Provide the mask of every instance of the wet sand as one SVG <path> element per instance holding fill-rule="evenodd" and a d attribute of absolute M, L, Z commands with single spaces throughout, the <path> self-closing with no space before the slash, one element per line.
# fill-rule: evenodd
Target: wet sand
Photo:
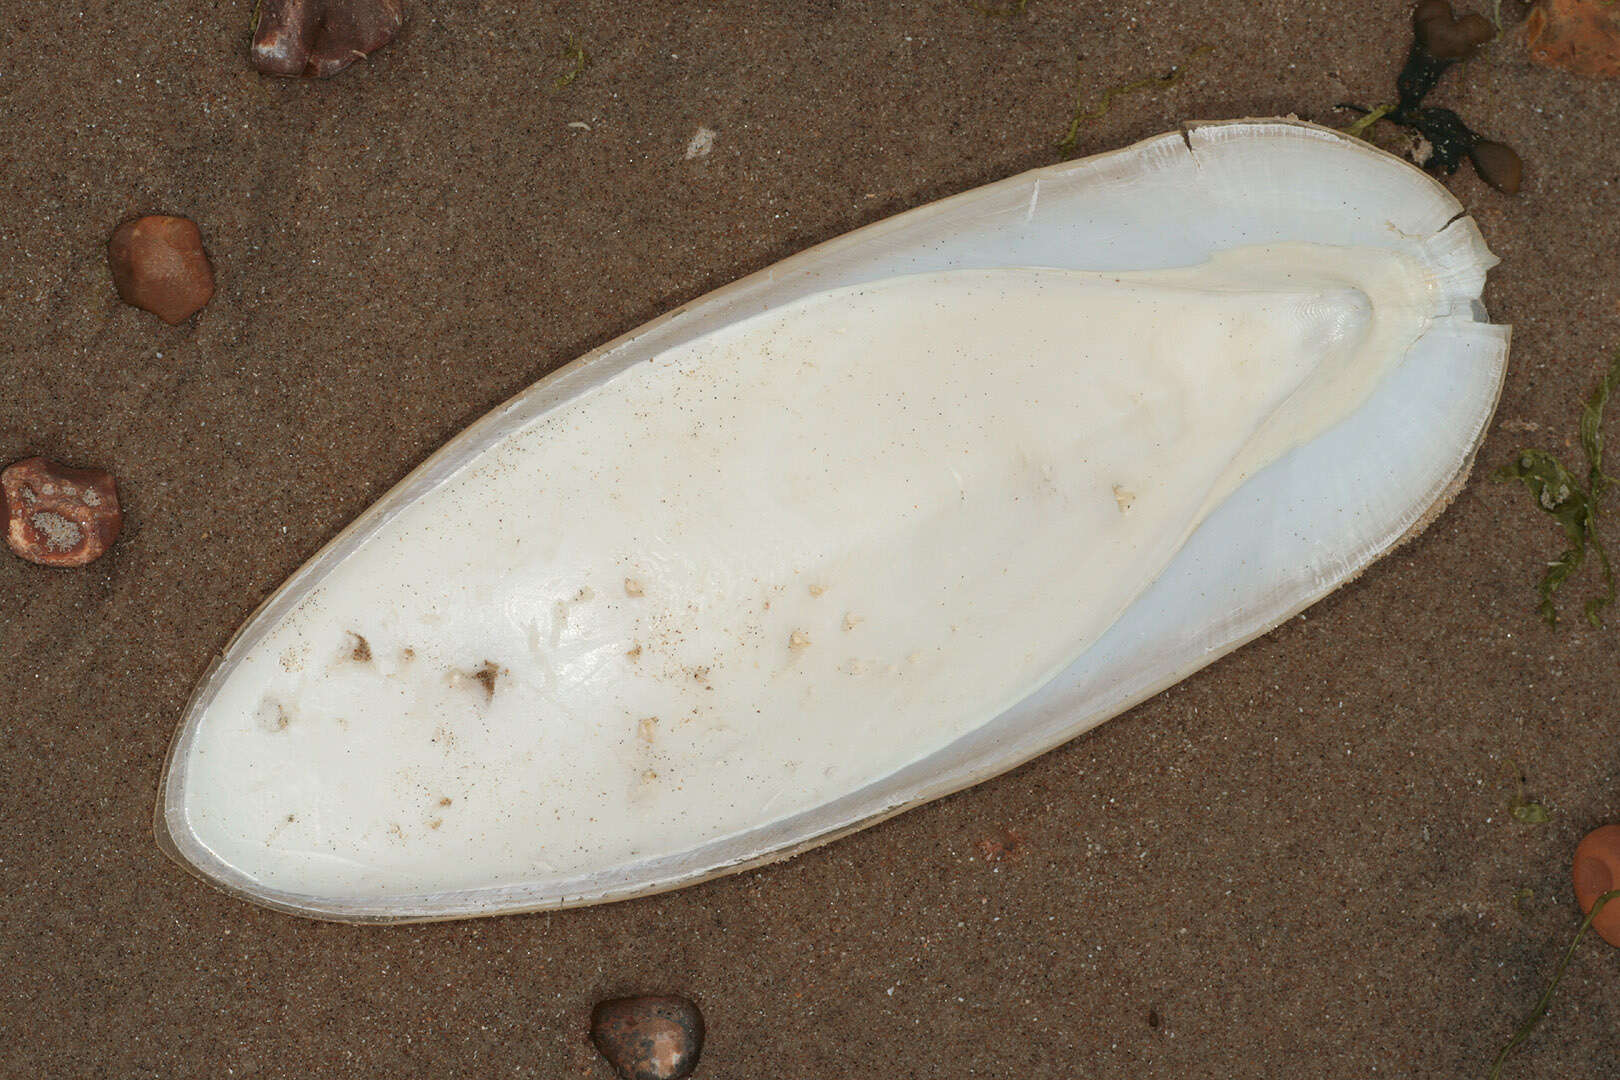
<path fill-rule="evenodd" d="M 1448 77 L 1433 98 L 1524 156 L 1525 192 L 1510 199 L 1461 171 L 1451 183 L 1503 260 L 1487 287 L 1492 316 L 1515 326 L 1513 365 L 1476 477 L 1430 531 L 1306 614 L 1112 723 L 1002 778 L 782 864 L 663 896 L 583 911 L 387 929 L 322 925 L 264 911 L 211 890 L 165 859 L 152 841 L 151 814 L 166 746 L 194 680 L 252 607 L 339 528 L 463 425 L 558 365 L 677 304 L 803 247 L 932 199 L 1059 159 L 1082 55 L 1085 94 L 1165 70 L 1206 43 L 1180 83 L 1123 97 L 1079 134 L 1079 154 L 1111 149 L 1189 120 L 1286 113 L 1342 125 L 1334 103 L 1387 101 L 1407 42 L 1405 5 L 1136 4 L 1119 10 L 1032 0 L 1019 18 L 988 18 L 969 4 L 781 3 L 732 8 L 603 3 L 416 5 L 401 40 L 329 84 L 265 80 L 245 63 L 251 4 L 11 5 L 1 51 L 0 459 L 39 453 L 117 472 L 128 524 L 113 554 L 81 572 L 49 571 L 0 556 L 0 815 L 0 1075 L 23 1077 L 608 1076 L 584 1037 L 593 1002 L 639 990 L 683 992 L 702 1004 L 711 1034 L 699 1076 L 1297 1077 L 1478 1075 L 1534 999 L 1575 923 L 1567 858 L 1585 830 L 1620 817 L 1620 626 L 1596 633 L 1579 622 L 1576 586 L 1557 633 L 1537 621 L 1532 583 L 1561 538 L 1523 493 L 1487 477 L 1521 443 L 1557 448 L 1574 465 L 1578 401 L 1620 339 L 1620 87 L 1534 67 L 1515 35 Z M 194 217 L 214 258 L 219 293 L 194 321 L 172 328 L 116 300 L 102 247 L 119 220 L 146 211 Z M 1620 1057 L 1620 954 L 1595 941 L 1582 946 L 1550 1016 L 1504 1075 L 1602 1077 Z M 1510 819 L 1511 758 L 1553 817 L 1538 827 Z M 569 37 L 584 43 L 590 66 L 561 90 Z M 1021 834 L 1012 857 L 987 861 L 981 842 Z M 700 126 L 716 133 L 708 156 L 685 157 Z"/>

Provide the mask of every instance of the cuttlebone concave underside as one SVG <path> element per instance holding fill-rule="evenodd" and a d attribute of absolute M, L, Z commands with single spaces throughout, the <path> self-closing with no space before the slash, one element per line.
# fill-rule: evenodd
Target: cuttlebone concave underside
<path fill-rule="evenodd" d="M 255 900 L 309 915 L 355 919 L 431 918 L 559 906 L 648 892 L 778 856 L 1008 768 L 1207 663 L 1341 583 L 1436 511 L 1465 471 L 1496 398 L 1507 341 L 1476 303 L 1490 255 L 1441 187 L 1393 158 L 1304 124 L 1204 125 L 1118 153 L 1036 172 L 880 223 L 731 286 L 563 369 L 457 438 L 313 560 L 249 622 L 201 686 L 175 744 L 160 811 L 160 840 L 195 870 Z"/>

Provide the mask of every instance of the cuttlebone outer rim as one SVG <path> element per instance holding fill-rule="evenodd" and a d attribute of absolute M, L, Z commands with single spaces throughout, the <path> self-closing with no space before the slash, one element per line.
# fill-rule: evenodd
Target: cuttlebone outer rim
<path fill-rule="evenodd" d="M 1118 151 L 1038 169 L 906 212 L 814 247 L 674 310 L 561 368 L 490 412 L 437 451 L 333 539 L 260 605 L 205 670 L 173 739 L 158 797 L 155 830 L 159 846 L 185 868 L 223 890 L 273 909 L 333 921 L 376 923 L 422 921 L 566 908 L 656 893 L 786 858 L 1009 770 L 1117 715 L 1295 615 L 1427 525 L 1463 484 L 1494 409 L 1506 366 L 1508 328 L 1489 325 L 1479 296 L 1493 257 L 1458 201 L 1435 179 L 1358 139 L 1290 118 L 1191 124 Z M 450 892 L 331 898 L 263 888 L 217 858 L 189 830 L 184 815 L 185 768 L 198 721 L 237 659 L 345 557 L 408 505 L 511 431 L 651 356 L 725 325 L 818 291 L 902 274 L 964 266 L 1039 265 L 1098 270 L 1150 269 L 1192 264 L 1222 246 L 1290 240 L 1387 247 L 1420 257 L 1441 285 L 1432 323 L 1379 393 L 1346 422 L 1252 478 L 1213 514 L 1149 591 L 1077 662 L 1014 708 L 922 760 L 820 807 L 668 856 L 562 879 Z M 1205 579 L 1226 518 L 1253 513 L 1256 500 L 1275 506 L 1279 491 L 1320 492 L 1323 461 L 1337 462 L 1348 446 L 1372 471 L 1413 467 L 1400 453 L 1434 455 L 1414 478 L 1357 493 L 1384 515 L 1364 539 L 1332 551 L 1319 538 L 1282 529 L 1254 540 L 1257 551 L 1216 552 L 1227 580 Z M 1184 609 L 1189 589 L 1215 613 L 1201 623 L 1178 615 L 1173 634 L 1153 625 L 1157 603 L 1168 593 Z M 1397 438 L 1368 452 L 1347 433 L 1374 409 L 1390 410 Z M 1281 552 L 1302 564 L 1255 583 L 1241 580 Z"/>

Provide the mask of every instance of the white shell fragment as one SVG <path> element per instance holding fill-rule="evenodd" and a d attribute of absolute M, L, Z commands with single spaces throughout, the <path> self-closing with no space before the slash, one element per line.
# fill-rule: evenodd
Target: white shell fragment
<path fill-rule="evenodd" d="M 312 917 L 359 921 L 446 918 L 578 905 L 654 892 L 787 855 L 1004 771 L 1111 717 L 1269 629 L 1347 581 L 1438 512 L 1465 477 L 1501 387 L 1509 334 L 1486 321 L 1479 297 L 1492 256 L 1452 195 L 1425 174 L 1354 139 L 1295 121 L 1195 125 L 1118 152 L 1037 170 L 881 222 L 781 262 L 629 334 L 541 381 L 451 441 L 304 566 L 248 621 L 198 688 L 175 741 L 157 815 L 160 843 L 195 872 L 254 901 Z"/>

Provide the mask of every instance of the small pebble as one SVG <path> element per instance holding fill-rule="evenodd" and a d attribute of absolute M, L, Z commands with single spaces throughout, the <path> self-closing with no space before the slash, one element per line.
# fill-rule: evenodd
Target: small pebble
<path fill-rule="evenodd" d="M 214 294 L 214 279 L 211 265 L 204 250 L 199 228 L 185 217 L 151 215 L 124 222 L 114 233 L 108 243 L 108 258 L 115 286 L 123 302 L 153 313 L 171 325 L 182 322 L 203 308 Z"/>
<path fill-rule="evenodd" d="M 1525 24 L 1526 41 L 1531 59 L 1547 66 L 1594 78 L 1620 78 L 1620 5 L 1610 0 L 1541 0 L 1530 13 Z"/>
<path fill-rule="evenodd" d="M 329 78 L 395 39 L 404 21 L 403 0 L 262 0 L 251 49 L 252 65 L 263 74 L 288 77 Z"/>
<path fill-rule="evenodd" d="M 698 1064 L 705 1033 L 703 1017 L 695 1004 L 681 996 L 657 995 L 613 999 L 599 1003 L 592 1012 L 591 1040 L 622 1080 L 679 1080 L 690 1075 Z"/>
<path fill-rule="evenodd" d="M 1582 839 L 1575 850 L 1572 872 L 1575 895 L 1583 913 L 1590 913 L 1598 897 L 1607 892 L 1620 889 L 1620 825 L 1606 825 L 1595 830 Z M 1607 902 L 1592 923 L 1592 929 L 1611 945 L 1620 946 L 1620 898 Z"/>
<path fill-rule="evenodd" d="M 102 556 L 119 536 L 122 520 L 113 476 L 102 470 L 72 468 L 38 457 L 18 461 L 0 472 L 0 519 L 5 520 L 7 541 L 12 551 L 23 559 L 45 566 L 65 568 L 82 566 Z"/>
<path fill-rule="evenodd" d="M 984 860 L 991 863 L 1016 860 L 1022 856 L 1026 847 L 1025 837 L 1017 830 L 1009 829 L 1003 832 L 1001 836 L 984 840 L 979 843 L 978 848 Z"/>

